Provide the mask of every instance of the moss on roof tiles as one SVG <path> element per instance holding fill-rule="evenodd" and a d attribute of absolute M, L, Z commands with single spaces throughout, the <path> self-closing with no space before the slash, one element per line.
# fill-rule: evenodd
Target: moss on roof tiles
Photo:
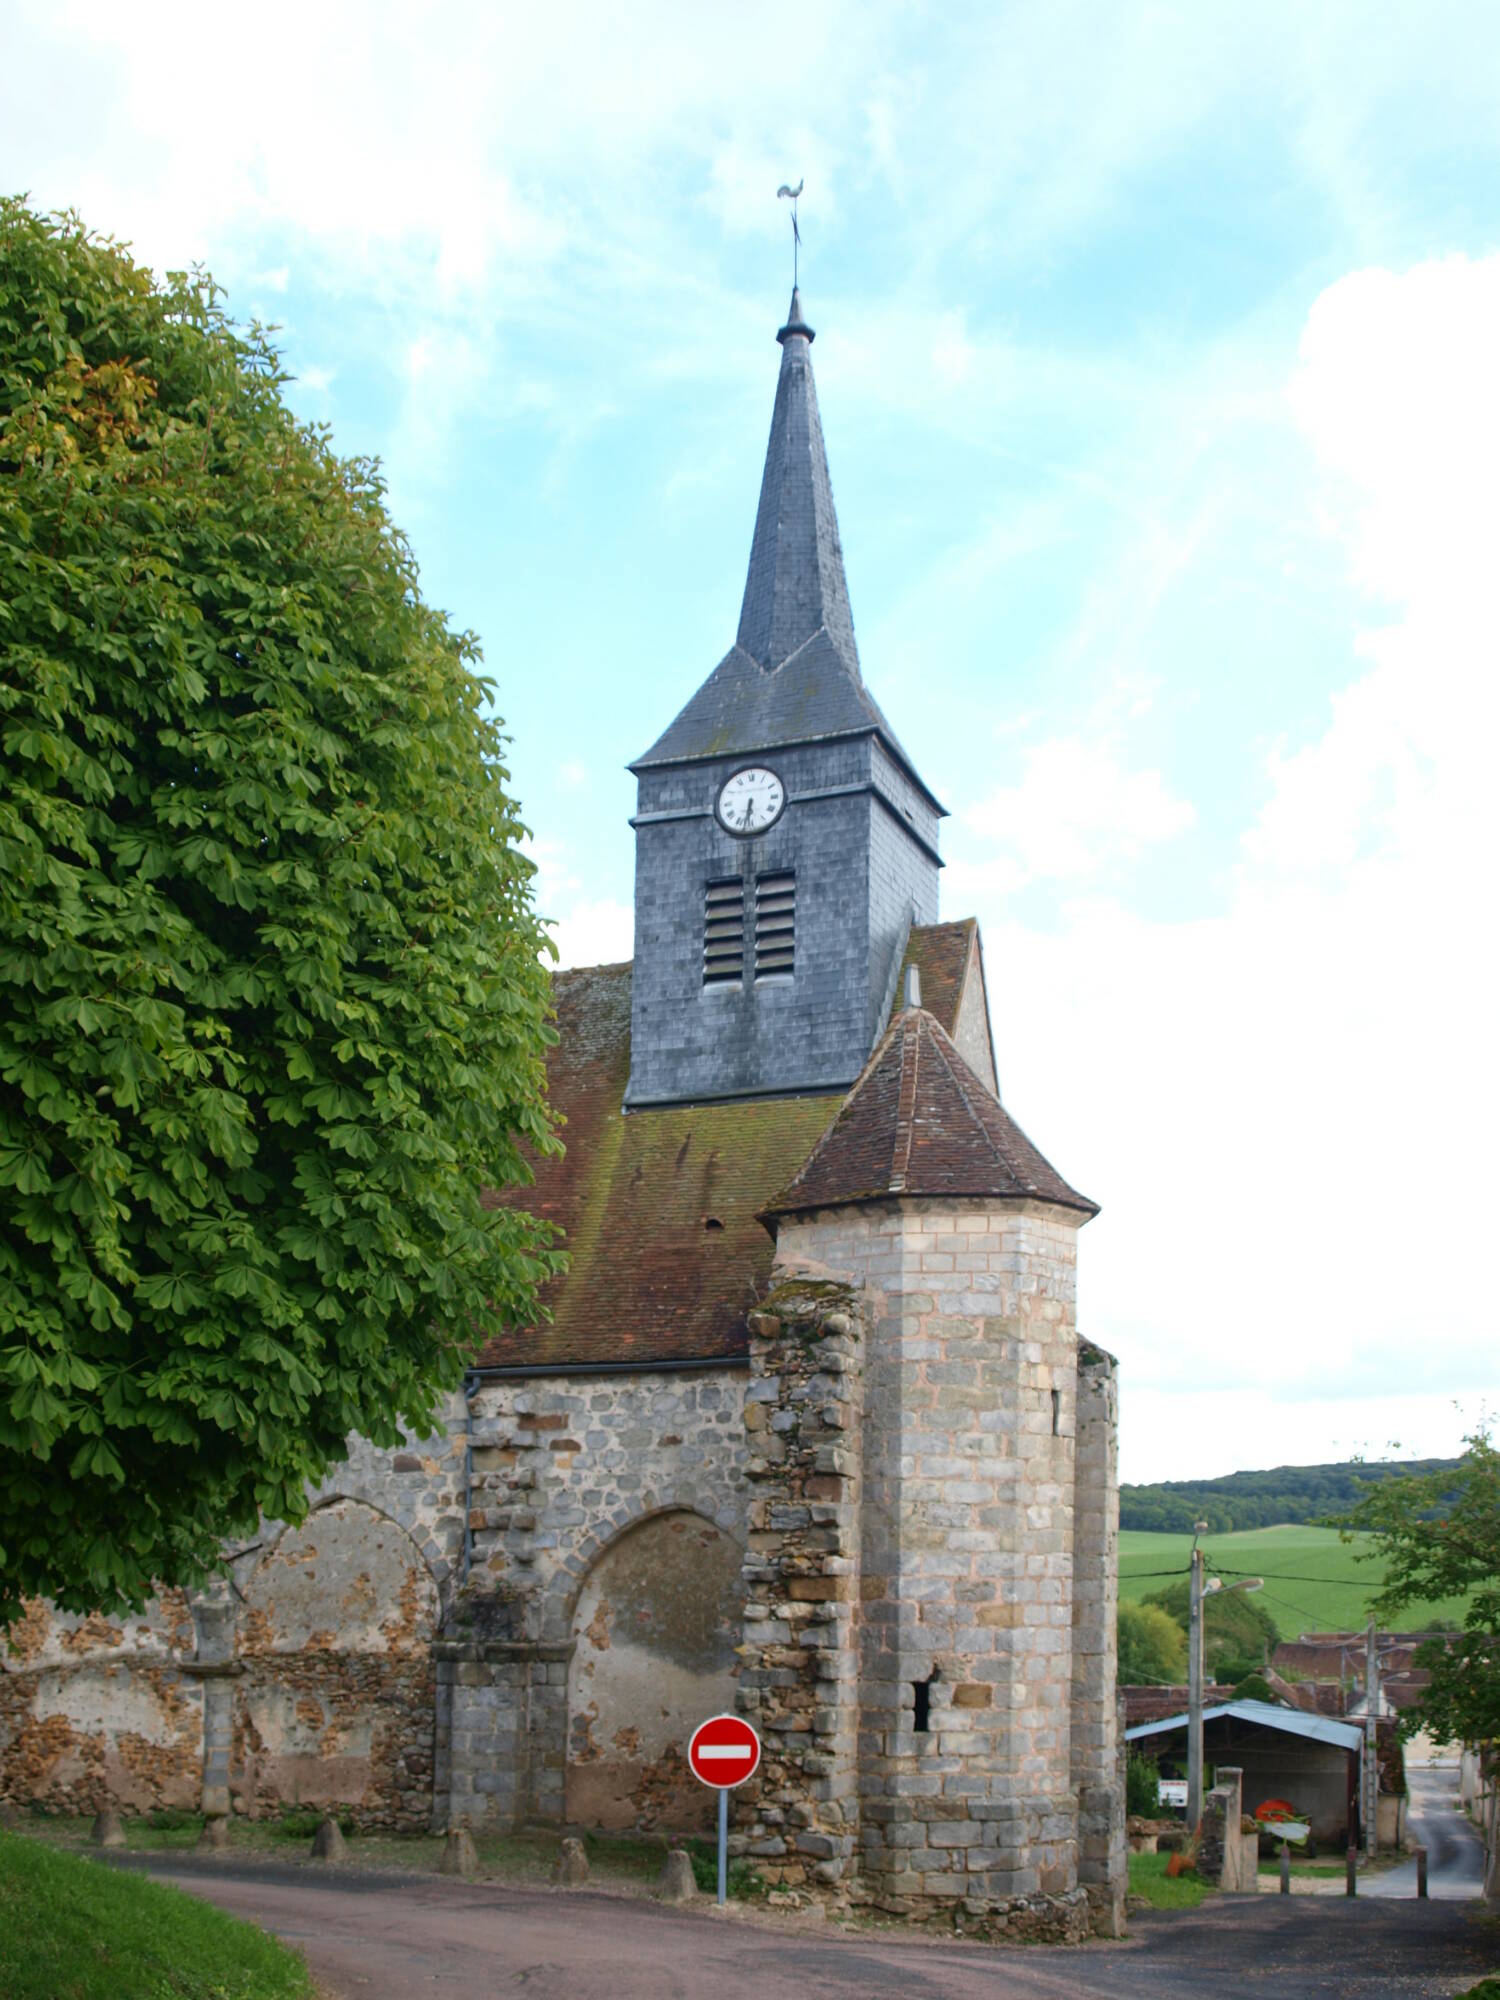
<path fill-rule="evenodd" d="M 756 1214 L 797 1170 L 839 1108 L 841 1097 L 817 1096 L 621 1112 L 629 1067 L 630 966 L 626 964 L 559 974 L 553 981 L 559 1039 L 548 1068 L 552 1100 L 565 1117 L 563 1157 L 537 1162 L 535 1186 L 501 1195 L 562 1226 L 572 1263 L 542 1294 L 552 1321 L 536 1327 L 496 1329 L 482 1348 L 480 1366 L 547 1366 L 733 1357 L 746 1350 L 745 1317 L 769 1277 L 775 1244 Z"/>

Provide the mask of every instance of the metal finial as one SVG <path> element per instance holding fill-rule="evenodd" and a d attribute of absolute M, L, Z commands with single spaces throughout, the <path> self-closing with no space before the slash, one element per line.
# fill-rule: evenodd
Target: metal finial
<path fill-rule="evenodd" d="M 800 244 L 800 232 L 797 213 L 797 202 L 805 184 L 805 177 L 802 177 L 794 188 L 786 184 L 781 185 L 778 190 L 778 198 L 785 198 L 790 200 L 792 204 L 791 214 L 794 244 L 794 290 L 798 284 L 798 267 Z"/>

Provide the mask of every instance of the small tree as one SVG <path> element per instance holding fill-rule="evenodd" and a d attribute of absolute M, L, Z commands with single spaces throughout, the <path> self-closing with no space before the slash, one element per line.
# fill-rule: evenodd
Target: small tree
<path fill-rule="evenodd" d="M 1214 1677 L 1227 1670 L 1237 1679 L 1252 1667 L 1258 1667 L 1280 1636 L 1274 1619 L 1257 1597 L 1241 1591 L 1217 1591 L 1204 1596 L 1203 1605 L 1205 1664 Z M 1190 1584 L 1186 1575 L 1151 1595 L 1145 1602 L 1167 1610 L 1185 1630 L 1189 1619 Z"/>
<path fill-rule="evenodd" d="M 1186 1674 L 1187 1646 L 1184 1629 L 1170 1613 L 1155 1605 L 1121 1602 L 1117 1614 L 1118 1652 L 1117 1679 L 1121 1685 L 1169 1684 L 1181 1681 Z"/>
<path fill-rule="evenodd" d="M 1416 1654 L 1431 1680 L 1417 1703 L 1402 1713 L 1403 1733 L 1424 1729 L 1440 1740 L 1500 1746 L 1500 1455 L 1487 1431 L 1480 1431 L 1466 1440 L 1466 1452 L 1453 1469 L 1377 1483 L 1339 1524 L 1347 1533 L 1362 1532 L 1375 1538 L 1366 1558 L 1384 1565 L 1384 1584 L 1372 1603 L 1377 1615 L 1391 1619 L 1424 1602 L 1468 1598 L 1462 1630 L 1429 1640 Z"/>
<path fill-rule="evenodd" d="M 189 1581 L 263 1512 L 293 1519 L 352 1431 L 389 1445 L 457 1380 L 482 1318 L 533 1319 L 538 1282 L 558 1266 L 550 1232 L 521 1211 L 485 1205 L 482 1188 L 528 1179 L 527 1154 L 554 1146 L 543 1090 L 549 987 L 516 816 L 472 643 L 426 605 L 370 463 L 342 460 L 283 406 L 277 356 L 262 334 L 231 328 L 207 279 L 176 277 L 160 288 L 118 248 L 13 201 L 0 203 L 0 1626 L 31 1593 L 77 1608 L 136 1605 L 156 1581 Z"/>

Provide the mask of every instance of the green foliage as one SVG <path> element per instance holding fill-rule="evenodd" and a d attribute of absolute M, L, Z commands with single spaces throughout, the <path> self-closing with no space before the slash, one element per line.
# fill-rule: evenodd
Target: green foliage
<path fill-rule="evenodd" d="M 1472 1435 L 1456 1467 L 1377 1486 L 1345 1518 L 1345 1528 L 1370 1535 L 1383 1566 L 1383 1585 L 1374 1604 L 1378 1615 L 1394 1620 L 1415 1603 L 1467 1596 L 1467 1607 L 1461 1632 L 1430 1639 L 1415 1656 L 1432 1678 L 1418 1702 L 1401 1714 L 1403 1734 L 1425 1729 L 1440 1741 L 1491 1742 L 1500 1740 L 1500 1455 L 1487 1431 Z"/>
<path fill-rule="evenodd" d="M 1165 1852 L 1132 1854 L 1128 1858 L 1128 1890 L 1131 1895 L 1141 1897 L 1154 1909 L 1196 1908 L 1207 1896 L 1217 1893 L 1214 1885 L 1192 1872 L 1168 1878 L 1166 1871 L 1171 1856 Z"/>
<path fill-rule="evenodd" d="M 1233 1694 L 1236 1699 L 1276 1703 L 1279 1699 L 1271 1685 L 1260 1672 L 1251 1671 L 1233 1682 Z"/>
<path fill-rule="evenodd" d="M 1118 1656 L 1117 1679 L 1121 1685 L 1170 1684 L 1183 1680 L 1187 1666 L 1187 1646 L 1184 1628 L 1175 1617 L 1158 1605 L 1120 1602 L 1117 1615 Z"/>
<path fill-rule="evenodd" d="M 1373 1483 L 1450 1468 L 1456 1461 L 1416 1460 L 1403 1463 L 1366 1463 L 1361 1461 L 1238 1472 L 1212 1480 L 1122 1486 L 1120 1490 L 1120 1525 L 1125 1530 L 1192 1534 L 1197 1521 L 1207 1521 L 1210 1533 L 1221 1534 L 1266 1526 L 1321 1521 L 1357 1502 Z"/>
<path fill-rule="evenodd" d="M 1154 1759 L 1132 1749 L 1127 1755 L 1126 1772 L 1126 1809 L 1128 1814 L 1154 1818 L 1160 1809 L 1159 1788 L 1159 1769 Z"/>
<path fill-rule="evenodd" d="M 1205 1595 L 1203 1607 L 1205 1664 L 1211 1677 L 1218 1679 L 1223 1663 L 1241 1664 L 1247 1656 L 1258 1663 L 1263 1653 L 1275 1647 L 1280 1635 L 1274 1618 L 1257 1597 L 1242 1591 L 1225 1590 Z M 1144 1602 L 1167 1610 L 1185 1630 L 1189 1619 L 1189 1579 L 1186 1575 L 1149 1595 Z"/>
<path fill-rule="evenodd" d="M 687 1849 L 696 1887 L 700 1892 L 717 1895 L 717 1839 L 695 1838 L 688 1842 Z M 753 1900 L 766 1894 L 766 1884 L 752 1863 L 742 1858 L 736 1858 L 729 1861 L 726 1871 L 726 1897 L 731 1900 Z"/>
<path fill-rule="evenodd" d="M 8 2000 L 312 2000 L 313 1988 L 302 1958 L 258 1928 L 229 1917 L 207 1903 L 145 1877 L 61 1852 L 32 1839 L 0 1833 L 0 1993 Z"/>
<path fill-rule="evenodd" d="M 559 1265 L 551 1233 L 522 1212 L 484 1207 L 480 1189 L 528 1180 L 527 1155 L 555 1146 L 543 1090 L 549 988 L 516 814 L 473 644 L 421 601 L 413 558 L 387 517 L 375 467 L 341 459 L 282 405 L 279 361 L 262 333 L 231 328 L 207 279 L 176 276 L 161 289 L 119 249 L 7 200 L 0 211 L 0 1626 L 34 1592 L 78 1609 L 137 1606 L 155 1580 L 190 1581 L 263 1512 L 294 1520 L 352 1431 L 394 1445 L 402 1420 L 420 1430 L 460 1373 L 481 1322 L 534 1320 L 537 1283 Z"/>

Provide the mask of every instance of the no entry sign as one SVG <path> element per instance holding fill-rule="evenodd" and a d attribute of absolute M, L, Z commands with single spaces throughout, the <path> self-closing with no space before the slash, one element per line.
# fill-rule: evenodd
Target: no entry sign
<path fill-rule="evenodd" d="M 694 1775 L 707 1786 L 723 1791 L 736 1787 L 754 1774 L 760 1760 L 761 1746 L 757 1732 L 748 1722 L 732 1714 L 720 1714 L 701 1723 L 694 1731 L 688 1747 L 688 1759 Z"/>

